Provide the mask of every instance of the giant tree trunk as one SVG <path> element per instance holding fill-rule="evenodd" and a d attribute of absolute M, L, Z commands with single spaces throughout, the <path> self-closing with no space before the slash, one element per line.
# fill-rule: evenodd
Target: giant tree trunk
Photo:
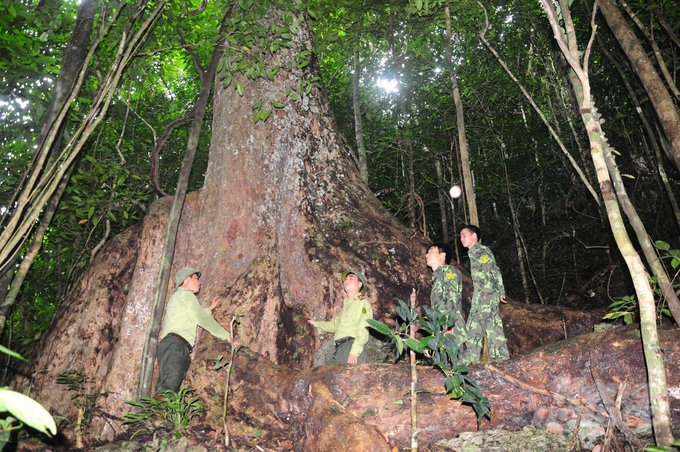
<path fill-rule="evenodd" d="M 240 78 L 244 95 L 216 86 L 210 155 L 204 188 L 187 196 L 176 241 L 173 271 L 188 265 L 201 269 L 203 285 L 199 300 L 206 301 L 219 294 L 223 301 L 213 313 L 222 322 L 235 313 L 244 315 L 235 335 L 270 366 L 278 365 L 283 375 L 309 371 L 320 343 L 318 334 L 306 321 L 307 317 L 326 319 L 337 313 L 342 303 L 341 272 L 348 267 L 362 270 L 367 280 L 376 319 L 389 320 L 396 297 L 406 300 L 414 287 L 419 290 L 419 303 L 428 302 L 430 273 L 424 264 L 425 241 L 412 234 L 389 214 L 361 180 L 340 141 L 324 92 L 314 88 L 298 102 L 288 102 L 266 121 L 253 124 L 253 105 L 263 99 L 285 100 L 285 90 L 314 76 L 295 68 L 294 55 L 302 48 L 312 49 L 310 30 L 302 25 L 293 49 L 278 55 L 272 63 L 282 68 L 273 82 Z M 135 399 L 145 332 L 149 318 L 171 198 L 165 198 L 150 207 L 144 222 L 122 233 L 103 249 L 61 305 L 24 378 L 14 382 L 46 406 L 68 417 L 74 412 L 69 393 L 56 385 L 56 375 L 68 369 L 78 369 L 87 375 L 86 393 L 109 393 L 101 408 L 108 416 L 93 419 L 88 433 L 104 439 L 113 437 L 121 429 L 120 421 L 131 408 L 123 402 Z M 593 323 L 591 318 L 556 310 L 531 313 L 512 304 L 503 311 L 512 354 L 522 351 L 517 338 L 526 338 L 532 345 L 549 341 L 551 336 L 527 322 L 533 316 L 556 337 L 577 334 Z M 224 375 L 214 370 L 213 359 L 226 352 L 226 344 L 205 333 L 183 385 L 195 388 L 213 414 L 221 409 Z M 251 374 L 276 401 L 282 382 L 252 370 Z M 383 377 L 368 365 L 349 370 L 374 383 Z M 469 302 L 472 282 L 465 276 L 465 298 Z M 207 421 L 221 427 L 221 421 L 209 415 Z M 309 426 L 309 434 L 318 434 L 318 426 Z M 323 388 L 316 388 L 317 396 L 327 395 Z M 236 409 L 250 401 L 233 402 Z M 287 398 L 279 397 L 277 403 L 289 403 Z M 436 372 L 429 378 L 441 378 Z"/>

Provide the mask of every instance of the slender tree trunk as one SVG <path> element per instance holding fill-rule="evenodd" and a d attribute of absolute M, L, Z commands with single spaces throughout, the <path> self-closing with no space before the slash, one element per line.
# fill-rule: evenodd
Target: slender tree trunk
<path fill-rule="evenodd" d="M 356 32 L 356 41 L 354 47 L 354 63 L 353 86 L 353 105 L 356 140 L 360 174 L 364 182 L 368 184 L 368 177 L 367 158 L 362 127 L 360 91 L 360 83 L 362 68 L 360 60 L 360 47 L 362 20 L 360 20 Z"/>
<path fill-rule="evenodd" d="M 410 138 L 406 143 L 407 148 L 408 168 L 408 184 L 409 188 L 408 201 L 408 205 L 410 221 L 410 229 L 415 232 L 417 226 L 416 222 L 415 187 L 414 162 L 413 144 Z"/>
<path fill-rule="evenodd" d="M 7 315 L 16 299 L 25 278 L 33 262 L 41 247 L 44 236 L 56 210 L 62 195 L 70 179 L 72 167 L 63 178 L 60 184 L 46 208 L 41 221 L 35 232 L 30 245 L 24 255 L 20 265 L 11 281 L 11 287 L 0 307 L 0 334 L 3 330 Z"/>
<path fill-rule="evenodd" d="M 675 161 L 676 167 L 680 170 L 680 115 L 666 87 L 656 71 L 646 52 L 621 13 L 615 0 L 600 0 L 598 4 L 605 19 L 639 77 L 646 91 L 659 119 L 671 148 Z"/>
<path fill-rule="evenodd" d="M 559 1 L 565 30 L 560 27 L 557 14 L 552 3 L 548 0 L 541 0 L 541 4 L 546 12 L 556 40 L 563 54 L 571 67 L 570 76 L 579 105 L 579 109 L 590 140 L 591 152 L 609 220 L 615 240 L 630 272 L 639 302 L 643 348 L 647 367 L 654 433 L 657 445 L 668 448 L 673 441 L 666 375 L 656 325 L 656 308 L 653 295 L 642 260 L 635 250 L 626 231 L 608 169 L 605 156 L 606 143 L 597 112 L 591 97 L 587 69 L 590 50 L 594 36 L 592 36 L 583 58 L 583 66 L 581 66 L 580 53 L 576 40 L 575 30 L 566 1 Z M 594 12 L 591 24 L 593 34 L 595 33 Z"/>
<path fill-rule="evenodd" d="M 450 13 L 449 6 L 445 7 L 447 40 L 446 55 L 449 68 L 457 120 L 459 151 L 460 149 L 462 171 L 463 171 L 464 192 L 468 207 L 470 224 L 479 225 L 479 220 L 474 189 L 473 179 L 470 167 L 470 161 L 465 129 L 464 114 L 463 106 L 456 74 L 452 61 L 451 46 L 452 35 Z"/>
<path fill-rule="evenodd" d="M 653 148 L 656 159 L 659 174 L 673 211 L 675 216 L 676 222 L 680 231 L 680 209 L 676 198 L 665 170 L 659 142 L 656 137 L 655 133 L 645 115 L 635 90 L 633 89 L 619 63 L 607 50 L 599 33 L 596 37 L 601 51 L 609 61 L 616 69 L 627 90 Z"/>
<path fill-rule="evenodd" d="M 534 101 L 532 97 L 511 71 L 505 62 L 487 40 L 485 34 L 489 26 L 486 10 L 480 2 L 479 4 L 485 12 L 485 27 L 481 33 L 480 37 L 487 47 L 494 55 L 513 81 L 517 84 L 520 89 L 548 129 L 550 133 L 582 181 L 593 197 L 596 203 L 600 206 L 600 201 L 597 194 L 578 164 L 568 151 L 557 133 L 553 128 L 542 111 Z"/>
<path fill-rule="evenodd" d="M 520 274 L 522 282 L 524 295 L 525 297 L 524 302 L 529 304 L 529 295 L 530 291 L 527 279 L 527 274 L 525 266 L 525 258 L 520 239 L 520 228 L 519 221 L 514 204 L 514 200 L 510 189 L 510 185 L 504 153 L 505 147 L 502 142 L 499 148 L 499 153 L 504 171 L 505 175 L 506 188 L 506 192 L 513 225 L 513 230 Z"/>
<path fill-rule="evenodd" d="M 438 195 L 440 210 L 440 214 L 442 225 L 442 241 L 449 241 L 449 236 L 447 214 L 446 204 L 447 204 L 445 191 L 441 188 L 445 186 L 443 176 L 441 164 L 441 160 L 435 160 L 435 168 L 437 173 L 438 189 Z"/>
<path fill-rule="evenodd" d="M 67 97 L 83 68 L 91 38 L 92 27 L 98 4 L 98 0 L 82 0 L 74 24 L 74 29 L 64 53 L 62 69 L 58 75 L 50 102 L 48 106 L 38 142 L 43 143 L 53 127 L 61 129 L 63 124 L 54 124 L 60 111 L 64 107 Z M 33 235 L 32 242 L 23 258 L 20 266 L 11 281 L 11 288 L 8 293 L 0 294 L 0 300 L 4 300 L 0 305 L 0 333 L 2 332 L 8 314 L 15 300 L 22 285 L 23 281 L 40 249 L 43 237 L 50 223 L 60 199 L 70 178 L 72 167 L 64 176 L 43 213 L 41 222 Z M 42 152 L 58 151 L 61 144 L 62 132 L 58 132 L 53 146 L 42 148 Z M 8 266 L 8 272 L 13 273 L 13 266 Z"/>
<path fill-rule="evenodd" d="M 59 132 L 61 122 L 65 120 L 70 102 L 65 102 L 40 146 L 30 170 L 30 175 L 19 189 L 21 191 L 10 219 L 0 235 L 0 269 L 4 268 L 8 261 L 21 246 L 29 235 L 44 206 L 52 197 L 62 178 L 76 158 L 90 136 L 106 115 L 122 73 L 138 47 L 144 40 L 153 24 L 165 7 L 166 0 L 162 0 L 153 4 L 153 10 L 148 11 L 149 2 L 142 2 L 133 9 L 128 16 L 130 32 L 122 35 L 117 51 L 104 78 L 99 80 L 100 86 L 83 121 L 52 165 L 45 167 L 49 152 Z M 83 70 L 87 65 L 109 30 L 126 8 L 124 7 L 115 11 L 105 24 L 98 28 L 100 35 L 91 45 L 76 78 L 66 96 L 67 100 L 78 93 L 84 82 L 87 71 Z"/>
<path fill-rule="evenodd" d="M 414 351 L 409 349 L 409 355 L 411 375 L 411 383 L 410 387 L 411 401 L 410 413 L 411 421 L 411 436 L 410 438 L 411 452 L 418 452 L 418 433 L 417 410 L 417 399 L 418 379 L 416 355 Z M 415 322 L 409 326 L 409 335 L 412 339 L 416 337 L 417 329 L 418 328 Z M 413 289 L 410 299 L 410 305 L 412 309 L 416 309 L 416 290 Z"/>
<path fill-rule="evenodd" d="M 628 196 L 619 170 L 609 146 L 605 144 L 604 149 L 604 155 L 611 179 L 612 179 L 618 200 L 622 207 L 631 226 L 632 226 L 647 262 L 657 280 L 670 311 L 677 325 L 680 325 L 680 302 L 666 271 L 656 253 L 655 248 L 635 208 L 632 204 Z"/>
<path fill-rule="evenodd" d="M 675 84 L 675 82 L 666 65 L 660 50 L 653 36 L 649 33 L 644 25 L 628 5 L 625 1 L 619 2 L 621 5 L 631 18 L 648 41 L 652 48 L 656 59 L 665 81 L 676 99 L 680 99 L 680 92 Z"/>

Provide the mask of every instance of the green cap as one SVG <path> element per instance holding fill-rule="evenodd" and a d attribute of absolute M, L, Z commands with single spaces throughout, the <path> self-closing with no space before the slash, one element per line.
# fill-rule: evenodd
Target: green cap
<path fill-rule="evenodd" d="M 341 278 L 343 283 L 344 282 L 348 274 L 355 274 L 359 279 L 362 283 L 362 288 L 359 293 L 360 295 L 364 295 L 366 291 L 367 287 L 366 279 L 365 278 L 361 272 L 353 270 L 346 270 L 348 271 L 344 271 Z"/>
<path fill-rule="evenodd" d="M 175 284 L 175 289 L 179 288 L 187 278 L 192 276 L 192 275 L 196 274 L 200 277 L 202 272 L 199 270 L 187 267 L 184 267 L 176 272 L 174 280 Z"/>

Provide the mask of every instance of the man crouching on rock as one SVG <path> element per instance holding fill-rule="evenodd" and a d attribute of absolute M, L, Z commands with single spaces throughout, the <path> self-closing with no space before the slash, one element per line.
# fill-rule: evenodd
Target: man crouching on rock
<path fill-rule="evenodd" d="M 174 281 L 177 288 L 167 305 L 163 326 L 160 334 L 161 340 L 158 347 L 157 354 L 159 369 L 159 376 L 156 386 L 156 399 L 162 399 L 162 393 L 167 390 L 178 391 L 191 362 L 191 352 L 195 343 L 197 326 L 201 327 L 219 339 L 226 340 L 231 343 L 230 333 L 212 317 L 212 310 L 219 304 L 219 297 L 214 298 L 208 308 L 203 308 L 195 295 L 200 291 L 201 283 L 199 279 L 201 271 L 186 267 L 179 270 L 175 275 Z"/>
<path fill-rule="evenodd" d="M 366 291 L 366 281 L 363 275 L 357 271 L 350 270 L 343 273 L 342 278 L 344 289 L 347 295 L 343 302 L 343 307 L 338 315 L 330 321 L 316 321 L 310 318 L 308 322 L 320 331 L 334 333 L 335 349 L 331 363 L 345 363 L 350 364 L 365 363 L 367 359 L 367 353 L 365 347 L 369 337 L 368 324 L 365 320 L 373 318 L 372 308 L 368 299 L 364 296 Z"/>

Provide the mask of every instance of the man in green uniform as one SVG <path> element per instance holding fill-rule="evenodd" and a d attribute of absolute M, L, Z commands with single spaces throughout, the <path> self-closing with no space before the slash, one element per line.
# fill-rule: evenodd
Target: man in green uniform
<path fill-rule="evenodd" d="M 195 342 L 197 326 L 201 327 L 216 337 L 231 342 L 229 332 L 212 317 L 212 310 L 218 305 L 219 301 L 217 297 L 212 301 L 209 308 L 203 308 L 199 303 L 195 295 L 200 291 L 201 283 L 199 279 L 201 271 L 190 268 L 181 268 L 175 275 L 175 284 L 177 288 L 167 305 L 163 326 L 160 334 L 161 340 L 158 347 L 157 354 L 159 369 L 159 377 L 155 387 L 157 396 L 167 390 L 178 391 L 191 362 L 191 352 Z"/>
<path fill-rule="evenodd" d="M 365 363 L 367 358 L 365 347 L 369 337 L 368 324 L 365 320 L 373 318 L 372 308 L 369 301 L 365 296 L 366 288 L 366 281 L 363 275 L 358 271 L 350 270 L 342 273 L 342 280 L 347 297 L 343 301 L 343 307 L 338 315 L 330 321 L 316 321 L 310 318 L 308 322 L 320 331 L 334 333 L 335 349 L 331 363 L 345 363 L 350 364 Z"/>
<path fill-rule="evenodd" d="M 455 343 L 460 351 L 460 356 L 463 357 L 463 346 L 467 338 L 465 321 L 462 311 L 462 277 L 460 271 L 449 264 L 451 260 L 451 247 L 445 243 L 435 243 L 428 248 L 426 256 L 427 265 L 433 270 L 432 279 L 433 283 L 430 298 L 431 308 L 439 311 L 446 312 L 453 321 L 453 326 L 444 333 L 453 334 Z"/>
<path fill-rule="evenodd" d="M 468 255 L 470 259 L 471 273 L 474 289 L 470 313 L 466 324 L 468 339 L 466 346 L 465 362 L 480 361 L 483 337 L 486 333 L 489 350 L 489 356 L 492 361 L 509 359 L 509 353 L 501 319 L 499 311 L 499 302 L 506 303 L 506 297 L 501 273 L 494 256 L 490 249 L 479 242 L 480 237 L 479 228 L 469 224 L 460 231 L 460 238 L 462 245 L 468 249 Z"/>

